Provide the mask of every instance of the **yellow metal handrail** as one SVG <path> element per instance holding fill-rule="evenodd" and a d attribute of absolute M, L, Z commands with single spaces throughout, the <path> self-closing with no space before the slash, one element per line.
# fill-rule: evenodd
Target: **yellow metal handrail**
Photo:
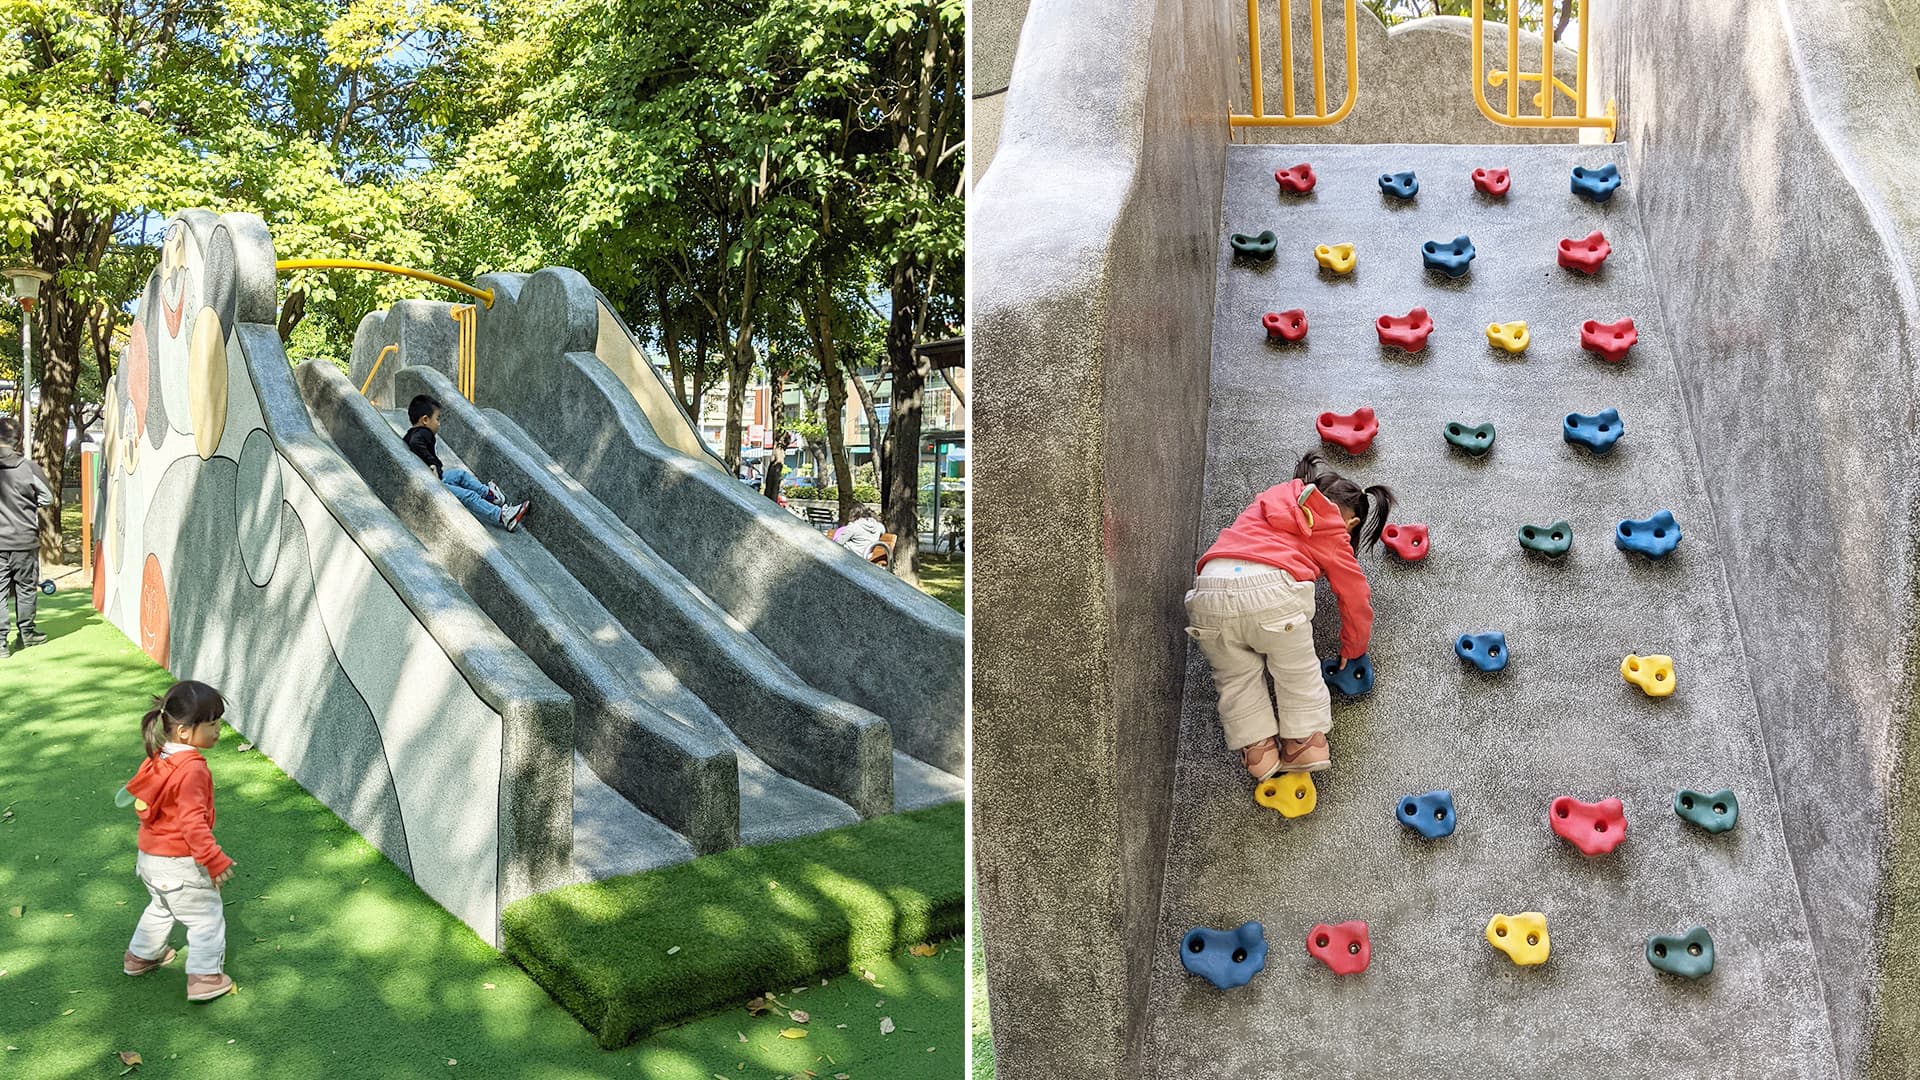
<path fill-rule="evenodd" d="M 459 324 L 457 354 L 458 389 L 462 395 L 470 401 L 474 401 L 476 338 L 476 309 L 474 305 L 458 305 L 451 309 L 450 316 Z"/>
<path fill-rule="evenodd" d="M 1320 0 L 1305 0 L 1310 6 L 1311 61 L 1314 92 L 1314 112 L 1303 114 L 1297 110 L 1294 90 L 1291 0 L 1278 0 L 1281 67 L 1284 76 L 1281 115 L 1270 115 L 1265 112 L 1260 46 L 1259 0 L 1247 0 L 1251 103 L 1251 113 L 1230 115 L 1231 126 L 1326 126 L 1344 119 L 1356 103 L 1359 83 L 1356 11 L 1356 0 L 1345 0 L 1345 100 L 1335 111 L 1328 113 L 1323 25 Z"/>
<path fill-rule="evenodd" d="M 399 346 L 395 344 L 389 344 L 379 353 L 361 389 L 363 397 L 367 395 L 373 381 L 382 364 L 388 355 L 397 353 Z"/>
<path fill-rule="evenodd" d="M 428 281 L 473 297 L 491 309 L 495 293 L 430 272 L 371 261 L 345 259 L 297 259 L 277 261 L 276 271 L 311 269 L 350 269 L 385 273 Z"/>
<path fill-rule="evenodd" d="M 1589 16 L 1588 0 L 1544 0 L 1541 71 L 1519 72 L 1519 24 L 1510 9 L 1507 27 L 1508 54 L 1506 68 L 1487 72 L 1482 83 L 1483 62 L 1484 0 L 1474 0 L 1472 18 L 1472 73 L 1475 103 L 1484 116 L 1498 125 L 1528 128 L 1574 128 L 1589 127 L 1603 129 L 1610 142 L 1614 136 L 1617 112 L 1610 100 L 1604 117 L 1587 116 Z M 1574 82 L 1571 87 L 1554 75 L 1555 41 L 1547 28 L 1553 26 L 1556 8 L 1563 3 L 1578 3 L 1578 33 Z M 1522 115 L 1519 90 L 1522 83 L 1538 83 L 1541 90 L 1530 99 L 1538 114 Z M 1484 90 L 1487 85 L 1507 88 L 1506 112 L 1499 112 L 1489 104 Z M 1555 115 L 1554 102 L 1556 92 L 1565 94 L 1575 102 L 1572 114 Z"/>

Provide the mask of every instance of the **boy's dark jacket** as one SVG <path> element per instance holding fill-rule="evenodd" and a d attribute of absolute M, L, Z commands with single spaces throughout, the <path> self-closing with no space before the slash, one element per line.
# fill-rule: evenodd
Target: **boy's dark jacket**
<path fill-rule="evenodd" d="M 437 477 L 443 477 L 443 466 L 436 453 L 437 442 L 435 434 L 430 430 L 422 426 L 414 426 L 407 431 L 403 440 L 416 456 L 432 467 Z"/>
<path fill-rule="evenodd" d="M 51 502 L 50 491 L 37 466 L 11 448 L 0 448 L 0 551 L 37 550 L 37 508 Z"/>

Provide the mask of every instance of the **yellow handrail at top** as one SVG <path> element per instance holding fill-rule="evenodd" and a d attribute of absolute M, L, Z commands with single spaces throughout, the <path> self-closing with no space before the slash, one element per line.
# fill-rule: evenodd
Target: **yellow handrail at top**
<path fill-rule="evenodd" d="M 1356 13 L 1356 0 L 1345 0 L 1346 95 L 1342 104 L 1331 113 L 1327 112 L 1324 42 L 1320 0 L 1309 0 L 1312 74 L 1315 101 L 1313 113 L 1302 114 L 1296 109 L 1292 63 L 1293 54 L 1291 0 L 1278 0 L 1282 76 L 1282 113 L 1276 116 L 1265 113 L 1260 43 L 1259 0 L 1247 0 L 1251 111 L 1246 114 L 1230 114 L 1230 126 L 1323 126 L 1337 123 L 1348 115 L 1357 99 L 1359 81 Z"/>
<path fill-rule="evenodd" d="M 1541 128 L 1588 127 L 1604 129 L 1610 142 L 1614 138 L 1616 121 L 1615 105 L 1609 100 L 1605 117 L 1587 117 L 1589 16 L 1589 0 L 1544 0 L 1541 71 L 1519 72 L 1519 26 L 1511 11 L 1507 27 L 1508 51 L 1507 68 L 1483 73 L 1484 0 L 1474 0 L 1471 33 L 1472 62 L 1471 69 L 1475 103 L 1483 115 L 1493 122 L 1504 126 Z M 1557 7 L 1566 3 L 1577 3 L 1578 36 L 1573 87 L 1554 76 L 1553 55 L 1556 43 L 1548 27 L 1553 26 Z M 1530 100 L 1539 111 L 1537 115 L 1521 115 L 1519 88 L 1525 82 L 1539 83 L 1541 90 Z M 1487 85 L 1507 88 L 1506 112 L 1499 112 L 1489 104 L 1484 90 Z M 1555 115 L 1554 95 L 1560 91 L 1575 101 L 1573 115 Z"/>
<path fill-rule="evenodd" d="M 347 259 L 296 259 L 276 261 L 276 271 L 311 269 L 352 269 L 385 273 L 428 281 L 473 297 L 490 309 L 494 299 L 494 291 L 481 289 L 431 272 L 370 261 Z"/>

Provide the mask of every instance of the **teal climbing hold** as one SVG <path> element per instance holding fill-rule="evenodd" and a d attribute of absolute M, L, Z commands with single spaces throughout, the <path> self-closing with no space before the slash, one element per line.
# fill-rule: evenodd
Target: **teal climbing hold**
<path fill-rule="evenodd" d="M 1518 531 L 1518 540 L 1523 549 L 1551 558 L 1557 559 L 1566 555 L 1570 549 L 1573 539 L 1571 527 L 1567 521 L 1559 520 L 1547 525 L 1522 525 Z"/>
<path fill-rule="evenodd" d="M 1684 935 L 1657 935 L 1649 937 L 1646 946 L 1646 959 L 1656 970 L 1690 979 L 1697 979 L 1712 972 L 1715 960 L 1714 943 L 1705 927 L 1697 926 Z"/>
<path fill-rule="evenodd" d="M 1475 457 L 1483 455 L 1489 451 L 1495 440 L 1496 434 L 1494 424 L 1490 422 L 1474 425 L 1469 425 L 1456 421 L 1447 424 L 1443 430 L 1443 435 L 1448 443 Z"/>
<path fill-rule="evenodd" d="M 1679 817 L 1711 833 L 1721 833 L 1731 829 L 1737 824 L 1738 806 L 1736 797 L 1729 788 L 1706 794 L 1688 789 L 1682 789 L 1674 796 L 1674 810 Z"/>
<path fill-rule="evenodd" d="M 1277 247 L 1277 235 L 1271 230 L 1267 230 L 1255 235 L 1235 233 L 1230 236 L 1230 244 L 1236 256 L 1261 261 L 1272 259 Z"/>

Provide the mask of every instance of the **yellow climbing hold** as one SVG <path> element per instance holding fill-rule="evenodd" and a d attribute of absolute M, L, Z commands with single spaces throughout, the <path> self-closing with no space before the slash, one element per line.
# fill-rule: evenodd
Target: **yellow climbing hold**
<path fill-rule="evenodd" d="M 1664 655 L 1639 656 L 1630 654 L 1621 662 L 1621 673 L 1628 682 L 1638 687 L 1650 697 L 1664 697 L 1672 694 L 1676 688 L 1676 679 L 1672 657 Z"/>
<path fill-rule="evenodd" d="M 1352 271 L 1357 261 L 1355 246 L 1350 242 L 1331 245 L 1318 245 L 1315 249 L 1315 258 L 1320 266 L 1336 274 L 1346 274 Z"/>
<path fill-rule="evenodd" d="M 1524 912 L 1516 915 L 1494 914 L 1487 927 L 1486 938 L 1489 943 L 1506 954 L 1517 966 L 1532 966 L 1542 964 L 1548 959 L 1550 946 L 1545 915 L 1539 912 Z"/>
<path fill-rule="evenodd" d="M 1524 320 L 1504 323 L 1490 323 L 1486 329 L 1486 335 L 1490 344 L 1511 353 L 1517 354 L 1525 351 L 1530 341 L 1530 336 L 1527 324 Z"/>
<path fill-rule="evenodd" d="M 1255 790 L 1256 803 L 1277 811 L 1285 817 L 1294 818 L 1306 815 L 1314 810 L 1317 802 L 1317 792 L 1308 772 L 1288 772 L 1261 782 Z"/>

